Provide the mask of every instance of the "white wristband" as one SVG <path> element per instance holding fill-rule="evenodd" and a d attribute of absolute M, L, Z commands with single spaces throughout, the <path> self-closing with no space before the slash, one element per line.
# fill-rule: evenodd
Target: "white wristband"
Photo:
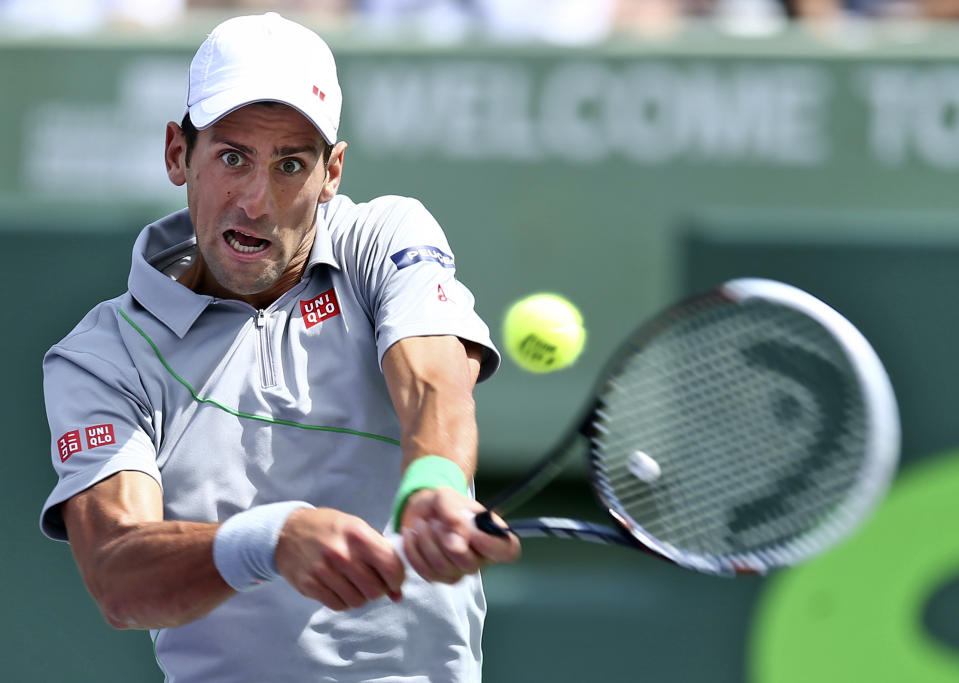
<path fill-rule="evenodd" d="M 213 549 L 215 566 L 225 581 L 234 589 L 241 592 L 249 591 L 264 582 L 270 581 L 278 576 L 275 560 L 275 551 L 282 528 L 290 514 L 297 509 L 315 507 L 303 501 L 283 501 L 254 507 L 234 515 L 221 525 L 215 535 Z"/>

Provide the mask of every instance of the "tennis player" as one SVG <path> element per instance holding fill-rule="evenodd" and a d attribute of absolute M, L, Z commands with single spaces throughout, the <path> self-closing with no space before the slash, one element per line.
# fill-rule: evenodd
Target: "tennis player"
<path fill-rule="evenodd" d="M 481 634 L 485 605 L 478 571 L 484 564 L 515 560 L 520 551 L 516 538 L 498 538 L 478 531 L 471 519 L 484 508 L 473 499 L 470 482 L 476 465 L 477 435 L 472 392 L 475 383 L 492 375 L 500 359 L 466 289 L 455 277 L 455 259 L 443 231 L 423 206 L 413 199 L 387 196 L 359 204 L 338 193 L 347 145 L 336 136 L 342 101 L 333 56 L 319 35 L 273 13 L 229 19 L 214 29 L 191 62 L 186 115 L 166 128 L 166 168 L 173 184 L 186 186 L 188 207 L 145 227 L 135 243 L 127 293 L 96 306 L 44 359 L 44 388 L 58 482 L 43 507 L 41 527 L 50 538 L 68 540 L 86 584 L 111 626 L 150 630 L 167 682 L 477 681 L 481 671 Z"/>

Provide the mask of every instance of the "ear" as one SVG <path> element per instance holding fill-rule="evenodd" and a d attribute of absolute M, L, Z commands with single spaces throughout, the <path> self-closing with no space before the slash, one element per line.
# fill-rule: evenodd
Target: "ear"
<path fill-rule="evenodd" d="M 168 122 L 166 129 L 165 160 L 168 177 L 174 185 L 181 186 L 186 183 L 186 141 L 182 130 L 179 125 L 173 122 Z"/>
<path fill-rule="evenodd" d="M 330 153 L 330 157 L 327 163 L 327 176 L 320 194 L 319 203 L 324 203 L 330 201 L 336 194 L 342 178 L 344 159 L 344 154 L 348 144 L 344 141 L 339 141 L 332 149 Z"/>

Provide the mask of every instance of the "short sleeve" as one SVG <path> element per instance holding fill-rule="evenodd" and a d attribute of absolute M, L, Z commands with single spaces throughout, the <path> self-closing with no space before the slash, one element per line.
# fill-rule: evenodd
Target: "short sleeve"
<path fill-rule="evenodd" d="M 102 331 L 92 330 L 74 337 L 50 350 L 44 358 L 44 396 L 51 435 L 51 460 L 59 480 L 45 502 L 41 515 L 41 528 L 44 534 L 55 540 L 68 540 L 59 505 L 71 497 L 110 476 L 124 470 L 141 471 L 162 482 L 157 464 L 152 415 L 130 358 L 123 362 L 124 351 L 116 336 L 112 340 Z"/>
<path fill-rule="evenodd" d="M 397 202 L 382 219 L 384 223 L 376 233 L 378 239 L 374 249 L 376 256 L 371 274 L 370 290 L 372 295 L 377 346 L 380 360 L 390 346 L 406 336 L 453 335 L 483 346 L 484 353 L 479 380 L 487 379 L 497 368 L 501 358 L 491 340 L 489 329 L 474 309 L 474 297 L 470 290 L 456 278 L 455 256 L 441 227 L 420 202 L 406 198 Z"/>

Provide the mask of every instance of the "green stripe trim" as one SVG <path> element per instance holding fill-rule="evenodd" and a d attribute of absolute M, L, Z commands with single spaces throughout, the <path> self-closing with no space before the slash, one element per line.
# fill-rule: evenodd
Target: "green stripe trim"
<path fill-rule="evenodd" d="M 188 382 L 179 375 L 168 363 L 154 342 L 122 309 L 118 309 L 119 313 L 134 330 L 145 339 L 152 349 L 159 361 L 170 375 L 186 388 L 196 402 L 210 404 L 235 417 L 279 425 L 294 427 L 308 430 L 338 433 L 368 438 L 396 445 L 400 444 L 399 440 L 390 437 L 344 428 L 304 424 L 292 421 L 241 412 L 229 407 L 214 399 L 201 397 Z"/>

